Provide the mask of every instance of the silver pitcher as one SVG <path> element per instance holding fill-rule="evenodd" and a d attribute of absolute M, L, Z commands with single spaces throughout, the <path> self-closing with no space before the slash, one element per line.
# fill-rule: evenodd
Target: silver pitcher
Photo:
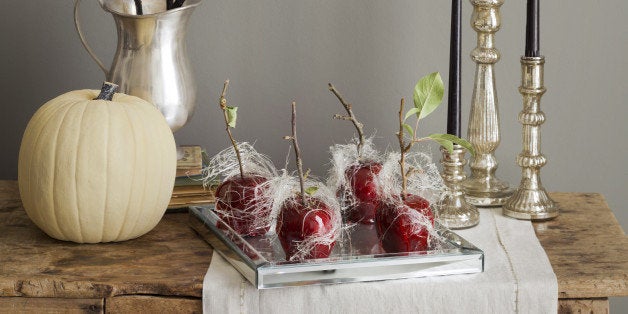
<path fill-rule="evenodd" d="M 201 0 L 186 0 L 181 8 L 166 10 L 166 0 L 143 0 L 143 15 L 137 15 L 134 0 L 98 0 L 101 7 L 113 15 L 117 30 L 118 38 L 117 49 L 110 70 L 106 69 L 102 62 L 94 53 L 86 41 L 81 30 L 78 11 L 81 0 L 75 0 L 74 17 L 76 29 L 83 45 L 92 58 L 104 72 L 107 80 L 118 84 L 121 92 L 139 97 L 155 105 L 163 114 L 173 132 L 182 127 L 192 115 L 195 107 L 196 87 L 185 44 L 186 31 L 189 18 L 195 7 L 200 4 Z"/>

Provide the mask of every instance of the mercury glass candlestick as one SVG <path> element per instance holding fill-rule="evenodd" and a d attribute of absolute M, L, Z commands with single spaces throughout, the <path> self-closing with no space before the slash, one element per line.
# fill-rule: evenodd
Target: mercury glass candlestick
<path fill-rule="evenodd" d="M 442 177 L 447 187 L 446 196 L 440 203 L 437 219 L 443 225 L 451 229 L 460 229 L 472 227 L 479 223 L 479 212 L 477 208 L 466 201 L 464 192 L 460 184 L 466 177 L 464 170 L 464 166 L 466 163 L 465 155 L 466 149 L 459 145 L 455 145 L 451 154 L 449 151 L 441 146 L 443 171 Z"/>
<path fill-rule="evenodd" d="M 559 216 L 559 209 L 542 186 L 540 176 L 540 170 L 547 162 L 546 157 L 540 153 L 540 128 L 545 120 L 545 115 L 540 108 L 541 97 L 546 91 L 543 81 L 543 71 L 545 60 L 543 56 L 535 57 L 523 56 L 521 60 L 522 72 L 522 84 L 519 90 L 523 97 L 523 108 L 518 118 L 523 126 L 523 149 L 517 158 L 517 163 L 522 169 L 522 177 L 520 185 L 513 195 L 503 206 L 504 215 L 520 219 L 535 220 L 545 220 Z"/>
<path fill-rule="evenodd" d="M 496 92 L 494 72 L 494 64 L 500 60 L 500 53 L 494 46 L 494 35 L 500 29 L 501 19 L 499 9 L 505 0 L 470 0 L 474 8 L 471 21 L 472 27 L 477 33 L 477 46 L 471 53 L 471 58 L 476 64 L 476 73 L 468 129 L 468 137 L 476 152 L 475 158 L 470 162 L 471 174 L 469 178 L 462 183 L 463 188 L 466 193 L 467 201 L 477 206 L 502 206 L 513 191 L 506 182 L 499 180 L 495 175 L 498 163 L 494 153 L 500 142 L 498 101 Z"/>

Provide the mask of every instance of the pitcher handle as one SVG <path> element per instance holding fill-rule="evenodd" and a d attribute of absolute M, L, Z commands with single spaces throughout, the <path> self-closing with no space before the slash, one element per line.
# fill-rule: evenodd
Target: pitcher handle
<path fill-rule="evenodd" d="M 80 39 L 82 44 L 87 51 L 90 56 L 94 60 L 104 73 L 107 78 L 108 76 L 108 71 L 105 67 L 103 63 L 95 54 L 89 45 L 84 37 L 80 24 L 79 19 L 79 7 L 81 0 L 75 0 L 74 9 L 74 19 L 75 27 Z"/>

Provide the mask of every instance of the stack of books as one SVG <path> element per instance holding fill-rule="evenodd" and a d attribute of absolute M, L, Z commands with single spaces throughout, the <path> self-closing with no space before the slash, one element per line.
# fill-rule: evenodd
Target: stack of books
<path fill-rule="evenodd" d="M 214 195 L 215 185 L 203 187 L 202 169 L 207 160 L 207 156 L 203 151 L 200 146 L 193 145 L 178 146 L 177 175 L 173 192 L 168 208 L 170 210 L 184 209 L 192 205 L 205 205 L 214 203 L 215 200 Z"/>
<path fill-rule="evenodd" d="M 186 181 L 180 179 L 193 179 L 197 177 L 200 178 L 202 174 L 203 160 L 203 152 L 200 146 L 185 145 L 177 147 L 177 171 L 176 176 L 178 181 Z M 190 185 L 196 185 L 194 184 L 187 184 Z"/>

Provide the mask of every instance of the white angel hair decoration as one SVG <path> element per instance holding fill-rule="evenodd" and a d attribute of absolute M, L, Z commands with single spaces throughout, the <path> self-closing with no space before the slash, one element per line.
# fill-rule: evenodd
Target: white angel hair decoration
<path fill-rule="evenodd" d="M 245 236 L 253 236 L 265 234 L 271 227 L 272 192 L 271 183 L 277 175 L 277 171 L 268 157 L 259 153 L 249 144 L 245 142 L 237 144 L 241 162 L 237 158 L 234 148 L 230 147 L 220 152 L 211 158 L 208 165 L 203 169 L 204 183 L 209 184 L 219 178 L 223 180 L 216 190 L 216 202 L 215 211 L 219 217 L 235 231 L 239 234 Z M 240 163 L 242 167 L 242 173 L 240 169 Z"/>
<path fill-rule="evenodd" d="M 382 166 L 382 158 L 380 153 L 375 148 L 370 138 L 365 141 L 361 147 L 360 154 L 358 154 L 357 144 L 336 144 L 330 148 L 331 160 L 332 168 L 330 169 L 327 183 L 330 188 L 336 192 L 340 203 L 342 207 L 343 218 L 346 224 L 356 223 L 369 224 L 374 223 L 376 209 L 380 200 L 379 185 L 379 176 Z"/>

